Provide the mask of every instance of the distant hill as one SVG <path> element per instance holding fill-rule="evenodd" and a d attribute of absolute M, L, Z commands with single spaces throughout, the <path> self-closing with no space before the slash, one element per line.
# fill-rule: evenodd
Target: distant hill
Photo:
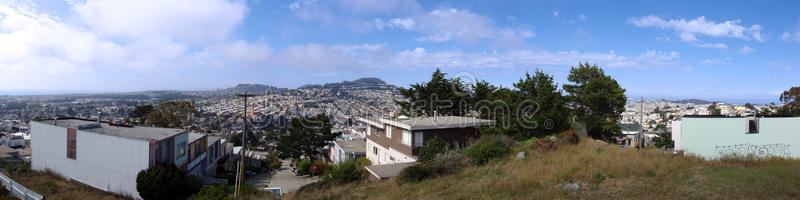
<path fill-rule="evenodd" d="M 669 101 L 667 102 L 678 103 L 684 103 L 701 104 L 710 104 L 714 102 L 704 100 L 696 99 L 689 99 L 687 100 L 677 100 Z"/>
<path fill-rule="evenodd" d="M 198 96 L 208 97 L 213 96 L 232 96 L 238 94 L 244 93 L 246 92 L 250 94 L 262 94 L 276 92 L 283 92 L 289 89 L 283 88 L 279 88 L 274 86 L 259 84 L 238 84 L 236 86 L 224 89 L 211 90 L 193 91 L 186 91 L 186 93 Z"/>
<path fill-rule="evenodd" d="M 298 89 L 306 89 L 319 88 L 336 89 L 359 88 L 373 88 L 378 89 L 395 88 L 395 86 L 389 85 L 384 81 L 378 78 L 370 77 L 366 78 L 362 78 L 352 81 L 345 81 L 337 83 L 315 84 L 309 84 L 298 87 Z"/>

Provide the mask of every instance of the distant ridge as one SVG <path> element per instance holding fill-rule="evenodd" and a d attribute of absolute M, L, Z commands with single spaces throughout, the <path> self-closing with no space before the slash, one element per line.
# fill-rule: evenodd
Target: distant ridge
<path fill-rule="evenodd" d="M 704 100 L 696 99 L 686 99 L 684 100 L 677 100 L 669 101 L 667 102 L 678 103 L 684 103 L 701 104 L 710 104 L 714 102 Z"/>
<path fill-rule="evenodd" d="M 378 78 L 372 77 L 365 78 L 361 78 L 353 81 L 345 81 L 337 83 L 315 84 L 307 84 L 299 87 L 296 89 L 307 89 L 320 88 L 335 89 L 358 88 L 376 88 L 374 89 L 381 88 L 383 89 L 388 88 L 395 88 L 395 86 L 389 85 L 384 81 Z"/>

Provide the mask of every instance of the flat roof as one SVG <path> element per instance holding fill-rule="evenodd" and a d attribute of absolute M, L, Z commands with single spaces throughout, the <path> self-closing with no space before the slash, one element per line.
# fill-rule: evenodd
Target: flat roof
<path fill-rule="evenodd" d="M 191 144 L 202 138 L 206 136 L 206 134 L 198 133 L 194 132 L 190 132 L 188 136 L 188 143 Z"/>
<path fill-rule="evenodd" d="M 210 145 L 218 141 L 222 140 L 222 138 L 220 137 L 213 136 L 209 135 L 207 141 L 207 145 Z"/>
<path fill-rule="evenodd" d="M 377 165 L 365 166 L 366 170 L 380 179 L 389 178 L 396 176 L 404 169 L 406 168 L 417 164 L 416 162 L 412 162 L 410 163 L 403 163 L 391 164 Z"/>
<path fill-rule="evenodd" d="M 496 121 L 492 120 L 487 120 L 470 117 L 452 116 L 438 116 L 434 117 L 417 117 L 405 119 L 394 118 L 392 119 L 380 119 L 380 121 L 389 124 L 411 130 L 443 129 L 448 128 L 458 128 L 475 127 L 483 125 L 494 125 Z"/>
<path fill-rule="evenodd" d="M 345 152 L 360 152 L 365 153 L 366 151 L 366 144 L 364 140 L 337 140 L 333 142 Z"/>
<path fill-rule="evenodd" d="M 100 123 L 100 127 L 81 129 L 78 130 L 84 131 L 107 135 L 147 141 L 154 140 L 162 140 L 187 131 L 182 129 L 168 128 L 162 128 L 139 126 L 130 127 L 112 126 L 104 122 Z M 78 126 L 84 125 L 97 124 L 97 121 L 81 119 L 58 119 L 56 126 L 67 128 L 73 128 L 78 129 Z M 37 121 L 44 124 L 54 125 L 52 120 Z"/>

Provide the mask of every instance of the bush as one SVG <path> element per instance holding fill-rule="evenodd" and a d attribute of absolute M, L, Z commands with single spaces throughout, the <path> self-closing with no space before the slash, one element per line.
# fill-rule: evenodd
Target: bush
<path fill-rule="evenodd" d="M 456 173 L 462 169 L 467 167 L 470 164 L 466 155 L 455 150 L 451 150 L 443 153 L 438 154 L 429 162 L 428 166 L 432 173 L 437 175 L 441 175 L 452 174 Z"/>
<path fill-rule="evenodd" d="M 544 151 L 555 150 L 557 147 L 557 143 L 549 139 L 539 139 L 541 140 L 537 140 L 530 145 L 532 149 L 537 150 Z"/>
<path fill-rule="evenodd" d="M 325 173 L 325 171 L 328 167 L 328 165 L 321 161 L 316 161 L 310 165 L 309 170 L 309 171 L 313 177 L 315 175 L 320 175 Z"/>
<path fill-rule="evenodd" d="M 139 172 L 136 179 L 137 190 L 143 199 L 184 199 L 199 191 L 202 185 L 202 181 L 198 177 L 187 175 L 172 164 L 168 166 L 155 166 Z"/>
<path fill-rule="evenodd" d="M 437 137 L 433 137 L 433 138 L 425 142 L 424 146 L 420 149 L 418 159 L 419 162 L 426 162 L 432 159 L 436 156 L 436 154 L 442 153 L 448 150 L 450 148 L 449 147 L 448 143 L 441 139 Z"/>
<path fill-rule="evenodd" d="M 300 173 L 304 175 L 309 174 L 310 167 L 312 163 L 310 162 L 312 161 L 308 160 L 304 159 L 305 160 L 301 160 L 297 165 L 297 170 L 301 172 Z"/>
<path fill-rule="evenodd" d="M 362 166 L 368 166 L 372 165 L 371 161 L 365 157 L 362 157 L 355 160 L 356 165 L 364 167 Z"/>
<path fill-rule="evenodd" d="M 566 130 L 568 131 L 564 131 L 558 134 L 558 138 L 562 143 L 569 144 L 578 144 L 579 140 L 579 138 L 576 131 L 574 130 Z"/>
<path fill-rule="evenodd" d="M 402 170 L 399 176 L 397 181 L 400 183 L 409 183 L 418 182 L 423 180 L 428 177 L 432 174 L 430 169 L 424 166 L 419 165 L 415 165 L 406 168 Z"/>
<path fill-rule="evenodd" d="M 269 164 L 270 171 L 271 170 L 275 170 L 280 168 L 282 164 L 281 161 L 276 161 Z"/>
<path fill-rule="evenodd" d="M 363 164 L 370 164 L 360 159 L 364 158 L 354 159 L 349 159 L 340 163 L 327 172 L 322 178 L 327 183 L 347 183 L 362 179 L 366 176 L 366 171 Z"/>
<path fill-rule="evenodd" d="M 486 135 L 481 137 L 477 142 L 468 147 L 465 151 L 466 155 L 470 158 L 473 164 L 478 165 L 482 165 L 486 163 L 491 159 L 498 158 L 504 156 L 510 152 L 510 148 L 514 145 L 515 141 L 508 137 L 504 135 Z"/>

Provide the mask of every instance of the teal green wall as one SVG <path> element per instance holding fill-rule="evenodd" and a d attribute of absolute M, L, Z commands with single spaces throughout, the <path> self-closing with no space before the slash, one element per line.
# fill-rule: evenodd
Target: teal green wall
<path fill-rule="evenodd" d="M 681 129 L 682 134 L 681 139 L 684 152 L 699 155 L 709 159 L 719 158 L 721 155 L 733 152 L 740 154 L 754 154 L 758 156 L 775 156 L 800 158 L 800 117 L 794 117 L 790 118 L 759 118 L 760 126 L 759 134 L 746 134 L 747 118 L 682 118 Z"/>

